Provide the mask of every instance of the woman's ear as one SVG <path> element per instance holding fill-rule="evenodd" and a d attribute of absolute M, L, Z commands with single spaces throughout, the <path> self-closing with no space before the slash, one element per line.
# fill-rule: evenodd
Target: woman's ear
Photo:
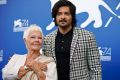
<path fill-rule="evenodd" d="M 26 44 L 26 38 L 23 39 L 25 44 Z"/>
<path fill-rule="evenodd" d="M 27 49 L 27 42 L 25 37 L 24 39 L 23 39 L 26 47 Z"/>

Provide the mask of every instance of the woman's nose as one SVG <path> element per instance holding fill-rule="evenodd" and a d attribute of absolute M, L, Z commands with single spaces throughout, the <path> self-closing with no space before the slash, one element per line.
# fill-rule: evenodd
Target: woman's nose
<path fill-rule="evenodd" d="M 39 37 L 38 39 L 36 36 L 35 41 L 39 41 Z"/>

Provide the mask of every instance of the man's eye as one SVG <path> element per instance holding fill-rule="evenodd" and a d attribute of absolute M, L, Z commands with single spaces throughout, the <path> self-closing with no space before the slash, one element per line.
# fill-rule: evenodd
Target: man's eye
<path fill-rule="evenodd" d="M 61 13 L 57 13 L 57 16 L 61 15 Z"/>
<path fill-rule="evenodd" d="M 66 12 L 65 15 L 70 15 L 70 13 Z"/>

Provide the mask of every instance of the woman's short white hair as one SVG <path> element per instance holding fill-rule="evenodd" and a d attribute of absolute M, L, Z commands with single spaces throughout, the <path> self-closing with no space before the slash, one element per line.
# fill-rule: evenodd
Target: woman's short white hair
<path fill-rule="evenodd" d="M 29 34 L 30 31 L 32 31 L 36 30 L 41 32 L 42 34 L 42 39 L 44 37 L 43 34 L 41 27 L 35 24 L 31 24 L 24 32 L 23 35 L 23 39 L 26 39 Z"/>

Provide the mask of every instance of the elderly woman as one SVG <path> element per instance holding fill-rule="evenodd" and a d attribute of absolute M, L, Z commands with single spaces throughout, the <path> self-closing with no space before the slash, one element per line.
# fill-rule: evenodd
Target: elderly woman
<path fill-rule="evenodd" d="M 43 35 L 42 31 L 40 27 L 34 24 L 35 25 L 30 25 L 30 27 L 26 30 L 24 31 L 23 38 L 26 45 L 27 50 L 27 54 L 23 55 L 14 54 L 6 66 L 2 70 L 3 76 L 2 74 L 3 80 L 57 80 L 57 76 L 56 65 L 53 59 L 54 58 L 44 56 L 44 55 L 40 53 L 40 50 L 42 46 Z"/>

